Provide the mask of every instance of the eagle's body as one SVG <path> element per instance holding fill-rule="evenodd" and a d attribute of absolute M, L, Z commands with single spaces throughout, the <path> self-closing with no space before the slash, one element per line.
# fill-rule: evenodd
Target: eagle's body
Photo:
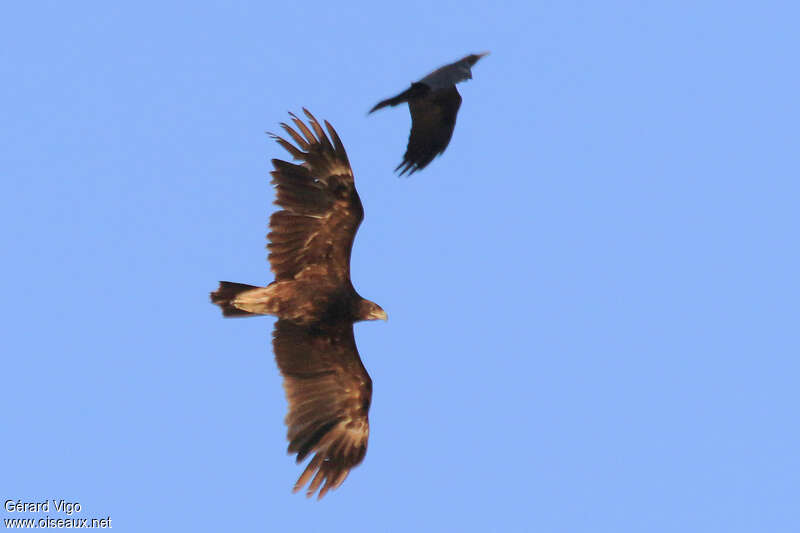
<path fill-rule="evenodd" d="M 273 336 L 273 346 L 289 404 L 288 425 L 289 453 L 296 453 L 298 463 L 311 453 L 315 455 L 295 485 L 295 492 L 309 482 L 308 496 L 319 490 L 319 497 L 342 483 L 351 469 L 364 459 L 369 433 L 368 414 L 373 384 L 359 357 L 353 334 L 353 322 L 386 318 L 385 312 L 375 303 L 364 299 L 356 292 L 350 280 L 350 255 L 354 238 L 363 217 L 363 211 L 345 149 L 334 129 L 325 121 L 330 140 L 314 117 L 304 109 L 314 133 L 297 117 L 291 116 L 302 136 L 290 126 L 281 124 L 298 146 L 276 136 L 277 142 L 303 164 L 297 165 L 273 158 L 273 182 L 277 191 L 276 204 L 283 208 L 270 217 L 269 260 L 276 279 L 265 288 L 223 281 L 211 296 L 212 302 L 220 306 L 225 316 L 273 315 L 278 317 Z"/>
<path fill-rule="evenodd" d="M 387 106 L 395 106 L 408 101 L 412 122 L 412 126 L 406 151 L 402 161 L 394 170 L 400 170 L 400 176 L 408 171 L 409 175 L 425 167 L 438 155 L 444 152 L 451 140 L 462 99 L 456 88 L 457 83 L 472 78 L 471 67 L 481 58 L 489 53 L 468 55 L 458 61 L 439 68 L 418 81 L 411 84 L 410 88 L 395 96 L 379 102 L 368 112 L 370 113 Z"/>

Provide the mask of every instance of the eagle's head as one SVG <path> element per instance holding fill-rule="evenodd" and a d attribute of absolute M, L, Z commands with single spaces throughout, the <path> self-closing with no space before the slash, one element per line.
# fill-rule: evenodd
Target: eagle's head
<path fill-rule="evenodd" d="M 377 304 L 368 300 L 362 299 L 360 303 L 358 317 L 359 320 L 382 320 L 387 321 L 388 317 L 385 311 Z"/>

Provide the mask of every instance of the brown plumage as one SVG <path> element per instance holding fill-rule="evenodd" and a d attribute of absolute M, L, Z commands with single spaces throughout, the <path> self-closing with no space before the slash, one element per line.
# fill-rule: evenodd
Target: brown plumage
<path fill-rule="evenodd" d="M 366 452 L 369 432 L 368 413 L 371 400 L 372 382 L 359 357 L 353 334 L 353 322 L 387 318 L 379 305 L 360 297 L 351 284 L 349 263 L 354 237 L 363 217 L 363 211 L 345 149 L 332 126 L 325 122 L 330 139 L 315 118 L 305 109 L 311 128 L 291 114 L 296 129 L 286 124 L 280 124 L 295 143 L 273 136 L 301 165 L 273 159 L 272 181 L 277 191 L 276 204 L 283 208 L 270 217 L 269 260 L 276 279 L 265 288 L 223 281 L 210 299 L 221 308 L 224 316 L 274 315 L 278 317 L 273 334 L 273 345 L 277 363 L 282 374 L 289 410 L 285 420 L 288 427 L 289 453 L 297 453 L 297 463 L 314 455 L 294 487 L 296 492 L 308 483 L 307 496 L 317 493 L 319 498 L 342 483 L 351 469 L 362 461 Z"/>
<path fill-rule="evenodd" d="M 462 99 L 456 88 L 457 83 L 472 78 L 471 67 L 481 58 L 489 53 L 471 54 L 458 61 L 441 67 L 420 80 L 411 84 L 410 88 L 395 96 L 379 102 L 368 112 L 370 113 L 387 106 L 395 106 L 408 101 L 412 122 L 412 126 L 406 151 L 401 162 L 394 170 L 400 170 L 400 175 L 406 173 L 411 174 L 426 167 L 436 156 L 444 152 L 452 137 Z"/>

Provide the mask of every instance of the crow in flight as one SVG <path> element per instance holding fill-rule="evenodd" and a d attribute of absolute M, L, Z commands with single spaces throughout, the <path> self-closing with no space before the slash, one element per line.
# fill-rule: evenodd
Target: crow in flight
<path fill-rule="evenodd" d="M 395 106 L 404 102 L 408 102 L 412 120 L 412 125 L 407 148 L 402 161 L 395 170 L 400 170 L 400 176 L 408 171 L 409 175 L 424 168 L 438 155 L 444 152 L 449 143 L 453 133 L 457 115 L 462 99 L 455 86 L 459 82 L 472 78 L 471 67 L 489 52 L 478 54 L 471 54 L 455 62 L 439 68 L 420 80 L 411 84 L 409 89 L 391 98 L 379 102 L 368 112 L 370 113 L 387 106 Z"/>

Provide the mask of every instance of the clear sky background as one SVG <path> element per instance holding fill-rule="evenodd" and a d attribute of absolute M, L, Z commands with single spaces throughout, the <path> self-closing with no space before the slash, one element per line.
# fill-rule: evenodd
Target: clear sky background
<path fill-rule="evenodd" d="M 79 501 L 83 518 L 111 516 L 114 531 L 295 531 L 800 532 L 799 291 L 800 104 L 796 2 L 628 2 L 294 2 L 23 2 L 6 5 L 0 24 L 2 280 L 2 499 Z M 270 342 L 273 318 L 225 320 L 207 298 L 220 279 L 261 284 L 271 281 L 263 245 L 274 196 L 268 181 L 269 159 L 287 155 L 264 134 L 303 106 L 335 125 L 347 148 L 366 213 L 353 253 L 353 282 L 361 294 L 386 308 L 390 321 L 356 326 L 358 347 L 374 382 L 369 452 L 341 488 L 318 502 L 289 492 L 302 469 L 286 454 L 284 397 Z M 458 87 L 464 99 L 448 152 L 408 180 L 392 174 L 405 149 L 411 119 L 403 107 L 366 115 L 368 108 L 441 65 L 485 49 L 493 53 L 475 66 L 473 80 Z"/>

